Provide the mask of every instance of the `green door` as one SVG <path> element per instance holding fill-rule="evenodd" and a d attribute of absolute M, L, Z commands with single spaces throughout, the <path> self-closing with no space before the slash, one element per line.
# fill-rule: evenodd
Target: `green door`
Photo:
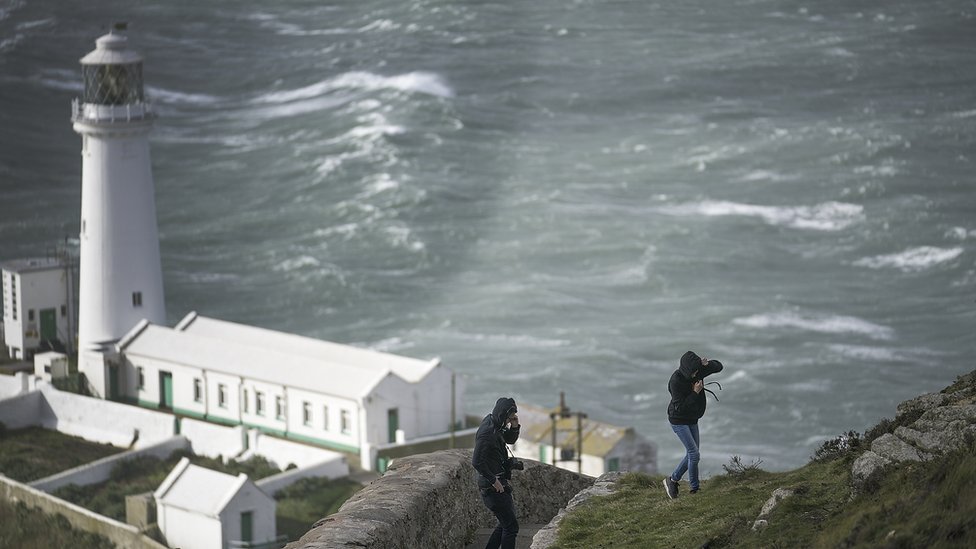
<path fill-rule="evenodd" d="M 252 511 L 241 512 L 241 535 L 240 540 L 244 542 L 253 542 L 253 520 Z"/>
<path fill-rule="evenodd" d="M 396 442 L 396 432 L 399 428 L 398 419 L 398 408 L 388 409 L 388 442 Z"/>
<path fill-rule="evenodd" d="M 389 465 L 390 459 L 386 457 L 377 457 L 377 472 L 381 473 L 385 473 Z"/>
<path fill-rule="evenodd" d="M 115 400 L 118 398 L 119 394 L 118 367 L 113 365 L 108 366 L 109 380 L 109 389 L 108 400 Z"/>
<path fill-rule="evenodd" d="M 40 319 L 41 329 L 40 331 L 41 339 L 45 341 L 54 341 L 58 339 L 57 333 L 56 314 L 56 309 L 46 309 L 40 311 Z"/>
<path fill-rule="evenodd" d="M 173 405 L 173 397 L 172 374 L 168 372 L 160 372 L 160 408 L 172 409 Z"/>

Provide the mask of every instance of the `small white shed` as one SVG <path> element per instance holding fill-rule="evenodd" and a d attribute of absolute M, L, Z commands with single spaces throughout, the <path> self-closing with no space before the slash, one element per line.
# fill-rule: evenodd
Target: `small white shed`
<path fill-rule="evenodd" d="M 157 511 L 157 522 L 168 546 L 186 549 L 222 549 L 241 544 L 236 542 L 260 543 L 273 541 L 276 537 L 275 500 L 260 489 L 243 473 L 237 477 L 190 464 L 188 458 L 183 458 L 154 493 Z"/>

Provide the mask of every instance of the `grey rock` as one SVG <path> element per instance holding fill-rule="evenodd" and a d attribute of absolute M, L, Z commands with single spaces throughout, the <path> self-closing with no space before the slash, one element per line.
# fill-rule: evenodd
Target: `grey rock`
<path fill-rule="evenodd" d="M 891 433 L 886 433 L 872 442 L 871 447 L 871 451 L 891 461 L 899 462 L 906 461 L 922 461 L 929 456 L 923 454 L 917 449 Z"/>
<path fill-rule="evenodd" d="M 764 519 L 758 519 L 753 523 L 752 530 L 755 531 L 759 531 L 766 528 L 768 525 L 768 521 Z"/>
<path fill-rule="evenodd" d="M 615 491 L 622 472 L 609 472 L 600 476 L 591 487 L 586 488 L 575 495 L 569 502 L 565 508 L 561 509 L 551 521 L 537 532 L 533 538 L 530 549 L 546 549 L 555 543 L 560 524 L 565 516 L 575 508 L 595 497 L 608 495 Z"/>
<path fill-rule="evenodd" d="M 865 452 L 856 460 L 852 466 L 852 477 L 855 488 L 860 488 L 867 481 L 880 472 L 883 468 L 891 463 L 891 461 L 880 455 L 870 450 Z"/>
<path fill-rule="evenodd" d="M 945 404 L 949 398 L 947 395 L 940 393 L 927 393 L 903 402 L 897 406 L 897 411 L 896 416 L 899 417 L 908 413 L 923 411 L 923 412 Z"/>
<path fill-rule="evenodd" d="M 794 491 L 784 488 L 777 488 L 772 494 L 772 495 L 764 504 L 759 514 L 759 518 L 764 517 L 769 515 L 782 500 L 794 495 Z"/>
<path fill-rule="evenodd" d="M 899 438 L 922 450 L 931 454 L 945 452 L 951 443 L 951 437 L 947 436 L 941 431 L 920 431 L 915 429 L 903 427 L 897 427 L 894 434 Z"/>
<path fill-rule="evenodd" d="M 923 413 L 920 419 L 930 421 L 952 423 L 957 421 L 966 424 L 976 423 L 976 405 L 951 405 L 949 406 L 942 406 L 930 409 Z"/>

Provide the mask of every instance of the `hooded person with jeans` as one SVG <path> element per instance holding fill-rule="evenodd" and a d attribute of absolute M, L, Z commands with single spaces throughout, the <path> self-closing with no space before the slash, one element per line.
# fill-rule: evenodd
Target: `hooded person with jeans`
<path fill-rule="evenodd" d="M 700 487 L 699 478 L 700 443 L 698 420 L 705 414 L 706 402 L 703 378 L 723 370 L 723 365 L 718 361 L 700 357 L 690 350 L 680 358 L 680 366 L 671 376 L 668 386 L 671 399 L 668 409 L 668 418 L 673 430 L 686 449 L 686 454 L 670 476 L 664 479 L 663 483 L 669 498 L 674 499 L 678 497 L 678 483 L 687 471 L 689 475 L 690 493 L 697 493 Z"/>
<path fill-rule="evenodd" d="M 484 505 L 498 518 L 498 524 L 486 545 L 486 549 L 514 549 L 519 528 L 516 516 L 510 483 L 511 475 L 511 462 L 508 458 L 507 445 L 517 442 L 520 430 L 515 399 L 503 397 L 497 400 L 491 413 L 484 418 L 476 434 L 472 463 L 478 474 L 478 484 Z"/>

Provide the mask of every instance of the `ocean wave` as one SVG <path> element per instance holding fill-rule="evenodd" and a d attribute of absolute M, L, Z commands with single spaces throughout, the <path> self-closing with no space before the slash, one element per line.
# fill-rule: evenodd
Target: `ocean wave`
<path fill-rule="evenodd" d="M 266 93 L 254 98 L 252 102 L 258 104 L 278 104 L 316 97 L 339 89 L 355 89 L 369 91 L 385 89 L 395 89 L 400 91 L 422 93 L 442 97 L 454 97 L 454 92 L 436 73 L 418 71 L 387 77 L 363 71 L 352 71 L 296 89 Z"/>
<path fill-rule="evenodd" d="M 705 201 L 695 204 L 689 204 L 662 211 L 682 214 L 699 214 L 709 216 L 734 216 L 757 217 L 770 225 L 822 231 L 838 231 L 863 220 L 863 207 L 856 204 L 836 202 L 832 201 L 812 206 L 767 206 L 738 203 L 727 201 Z"/>
<path fill-rule="evenodd" d="M 207 94 L 200 94 L 180 92 L 152 86 L 146 86 L 147 95 L 157 102 L 168 104 L 212 105 L 218 103 L 221 99 L 215 96 Z"/>
<path fill-rule="evenodd" d="M 280 272 L 290 272 L 309 267 L 316 267 L 320 266 L 320 262 L 316 258 L 306 255 L 305 255 L 294 258 L 290 258 L 279 263 L 273 267 L 274 270 Z"/>
<path fill-rule="evenodd" d="M 868 336 L 873 339 L 889 340 L 893 337 L 894 332 L 892 328 L 870 322 L 856 317 L 839 315 L 800 314 L 795 312 L 777 312 L 733 319 L 733 323 L 742 326 L 763 329 L 791 328 L 820 333 L 842 334 L 849 333 Z"/>
<path fill-rule="evenodd" d="M 932 358 L 941 354 L 929 349 L 912 349 L 904 350 L 885 347 L 878 347 L 858 345 L 830 344 L 828 349 L 842 356 L 859 360 L 863 360 L 883 362 L 915 362 Z"/>
<path fill-rule="evenodd" d="M 951 114 L 952 117 L 961 119 L 970 118 L 976 116 L 976 109 L 970 110 L 955 112 Z"/>
<path fill-rule="evenodd" d="M 778 182 L 798 179 L 795 176 L 787 176 L 774 171 L 764 170 L 754 170 L 738 178 L 739 181 L 747 182 L 764 181 L 769 181 Z"/>
<path fill-rule="evenodd" d="M 955 259 L 963 253 L 963 247 L 943 248 L 928 246 L 922 246 L 908 249 L 899 253 L 863 258 L 854 262 L 854 265 L 878 269 L 889 267 L 897 268 L 905 272 L 920 271 Z"/>
<path fill-rule="evenodd" d="M 970 237 L 972 238 L 976 238 L 976 230 L 971 230 L 967 231 L 967 229 L 963 227 L 954 227 L 946 231 L 945 237 L 957 240 L 965 240 Z"/>

